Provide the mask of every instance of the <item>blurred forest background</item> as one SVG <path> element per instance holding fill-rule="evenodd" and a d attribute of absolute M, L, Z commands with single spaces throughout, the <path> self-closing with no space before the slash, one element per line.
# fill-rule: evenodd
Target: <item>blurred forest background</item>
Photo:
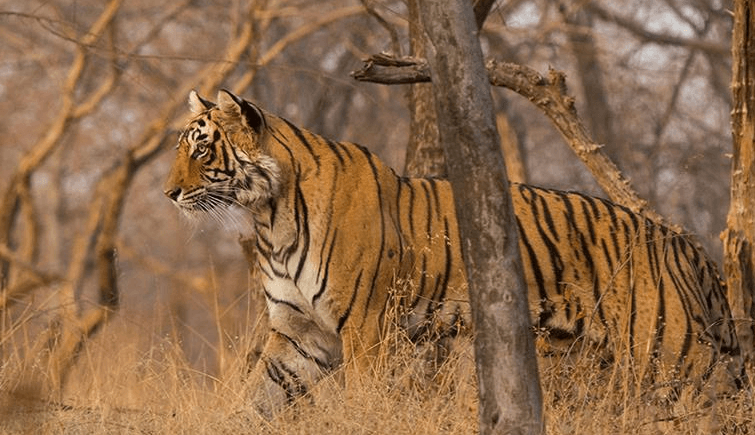
<path fill-rule="evenodd" d="M 187 96 L 192 88 L 213 100 L 218 88 L 225 87 L 298 124 L 330 138 L 353 141 L 370 148 L 401 173 L 409 134 L 406 85 L 388 86 L 354 81 L 350 76 L 368 56 L 384 51 L 408 55 L 407 5 L 399 0 L 254 0 L 153 2 L 149 1 L 33 1 L 0 0 L 0 296 L 0 370 L 37 365 L 35 350 L 56 342 L 61 351 L 58 372 L 86 383 L 91 365 L 121 364 L 124 350 L 137 355 L 159 349 L 163 343 L 177 344 L 188 365 L 212 378 L 228 368 L 228 353 L 244 355 L 255 320 L 255 289 L 235 232 L 210 226 L 192 228 L 162 194 L 179 129 L 188 117 Z M 731 2 L 724 0 L 498 0 L 480 33 L 486 57 L 525 64 L 544 73 L 550 67 L 566 72 L 569 90 L 588 129 L 653 208 L 695 234 L 720 265 L 721 241 L 729 203 Z M 498 112 L 513 129 L 503 137 L 520 145 L 528 183 L 602 195 L 590 176 L 547 119 L 529 102 L 506 89 L 493 89 Z M 95 358 L 85 353 L 71 366 L 64 356 L 94 346 L 105 351 Z M 65 377 L 46 377 L 65 390 Z"/>

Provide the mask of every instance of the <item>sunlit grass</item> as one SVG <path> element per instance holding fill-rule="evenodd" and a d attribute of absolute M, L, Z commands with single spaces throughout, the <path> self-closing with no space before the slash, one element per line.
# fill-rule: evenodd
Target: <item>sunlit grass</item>
<path fill-rule="evenodd" d="M 477 397 L 471 343 L 463 338 L 454 346 L 447 360 L 436 369 L 428 369 L 427 359 L 399 331 L 388 335 L 371 372 L 346 376 L 351 380 L 348 388 L 343 388 L 341 372 L 326 379 L 308 395 L 269 422 L 259 419 L 244 408 L 243 378 L 247 362 L 244 343 L 226 353 L 227 364 L 217 374 L 198 369 L 185 356 L 181 343 L 167 336 L 147 338 L 116 322 L 86 344 L 61 394 L 50 396 L 22 384 L 16 378 L 21 371 L 23 348 L 13 348 L 10 341 L 5 344 L 3 365 L 0 369 L 1 402 L 0 433 L 31 433 L 76 434 L 107 433 L 234 433 L 305 434 L 319 433 L 378 434 L 461 434 L 477 432 Z M 680 401 L 670 410 L 658 408 L 626 373 L 632 373 L 619 363 L 603 368 L 593 353 L 582 351 L 563 357 L 542 358 L 539 362 L 548 434 L 684 434 L 707 433 L 709 409 L 698 401 Z M 723 426 L 729 428 L 753 426 L 752 398 L 744 394 L 717 408 Z"/>

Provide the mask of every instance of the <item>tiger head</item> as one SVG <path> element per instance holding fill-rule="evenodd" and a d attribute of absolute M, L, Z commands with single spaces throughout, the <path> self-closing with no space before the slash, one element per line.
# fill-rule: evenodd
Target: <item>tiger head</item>
<path fill-rule="evenodd" d="M 189 105 L 194 116 L 179 136 L 177 153 L 163 191 L 183 213 L 190 217 L 206 214 L 222 220 L 224 211 L 236 206 L 254 211 L 257 206 L 276 196 L 280 186 L 280 171 L 275 159 L 271 157 L 265 145 L 266 125 L 264 113 L 254 105 L 227 91 L 223 90 L 218 93 L 217 104 L 205 100 L 194 91 L 189 94 Z"/>

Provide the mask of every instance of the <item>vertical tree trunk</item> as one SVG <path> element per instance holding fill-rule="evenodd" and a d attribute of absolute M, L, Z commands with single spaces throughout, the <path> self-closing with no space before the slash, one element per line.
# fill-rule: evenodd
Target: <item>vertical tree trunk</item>
<path fill-rule="evenodd" d="M 410 134 L 406 155 L 404 174 L 411 177 L 447 177 L 445 155 L 438 139 L 438 125 L 432 86 L 428 83 L 416 83 L 409 86 Z M 419 0 L 408 0 L 409 14 L 409 30 L 411 55 L 417 57 L 426 57 L 425 48 L 426 38 L 419 15 Z"/>
<path fill-rule="evenodd" d="M 733 315 L 737 322 L 737 331 L 746 359 L 752 362 L 754 333 L 753 326 L 753 303 L 755 256 L 752 246 L 755 235 L 755 5 L 749 0 L 736 0 L 732 47 L 733 80 L 732 85 L 733 100 L 732 121 L 733 151 L 730 210 L 727 219 L 727 228 L 722 237 L 724 244 L 724 268 L 726 272 L 730 303 Z"/>
<path fill-rule="evenodd" d="M 439 177 L 443 178 L 447 176 L 445 155 L 439 140 L 435 102 L 431 83 L 416 83 L 409 86 L 410 134 L 405 163 L 404 175 L 412 177 Z M 409 31 L 411 56 L 422 58 L 426 57 L 425 47 L 426 37 L 419 15 L 420 0 L 408 0 L 409 16 Z M 475 0 L 470 2 L 473 6 L 477 30 L 481 28 L 494 2 L 493 0 Z"/>
<path fill-rule="evenodd" d="M 432 86 L 435 94 L 440 136 L 447 158 L 448 173 L 453 189 L 462 242 L 462 249 L 469 280 L 469 290 L 476 333 L 474 346 L 480 398 L 480 433 L 511 433 L 534 434 L 542 431 L 541 399 L 536 360 L 527 305 L 527 291 L 522 277 L 515 220 L 509 194 L 506 172 L 494 120 L 492 99 L 472 11 L 468 0 L 426 0 L 421 3 L 421 19 L 429 39 L 428 60 L 433 76 Z"/>
<path fill-rule="evenodd" d="M 615 140 L 611 123 L 612 115 L 603 83 L 603 72 L 598 57 L 598 50 L 592 35 L 592 20 L 588 12 L 580 8 L 573 11 L 564 10 L 564 20 L 572 27 L 567 33 L 576 62 L 584 96 L 586 118 L 594 140 L 600 144 L 614 144 Z M 563 5 L 564 9 L 569 6 Z"/>

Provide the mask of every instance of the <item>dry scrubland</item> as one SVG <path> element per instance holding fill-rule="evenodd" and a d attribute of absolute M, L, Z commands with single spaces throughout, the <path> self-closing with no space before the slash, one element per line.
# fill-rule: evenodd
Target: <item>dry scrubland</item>
<path fill-rule="evenodd" d="M 99 336 L 87 343 L 61 395 L 46 400 L 33 383 L 20 376 L 23 339 L 11 346 L 6 342 L 0 381 L 1 401 L 0 433 L 35 434 L 39 433 L 82 434 L 98 433 L 149 434 L 178 433 L 365 434 L 455 434 L 476 432 L 477 405 L 471 343 L 463 342 L 440 369 L 434 382 L 423 382 L 422 359 L 400 334 L 390 334 L 372 373 L 358 377 L 358 385 L 348 389 L 339 388 L 337 377 L 321 383 L 312 395 L 271 422 L 264 422 L 233 410 L 241 409 L 243 385 L 242 375 L 249 343 L 240 343 L 222 352 L 221 370 L 202 370 L 187 361 L 180 345 L 169 338 L 135 333 L 134 323 L 116 319 Z M 632 381 L 618 365 L 600 370 L 598 361 L 592 361 L 589 353 L 576 351 L 568 358 L 544 358 L 539 361 L 548 434 L 569 434 L 704 433 L 705 415 L 698 402 L 686 399 L 677 403 L 674 412 L 677 418 L 666 421 L 662 413 L 635 389 Z M 730 427 L 755 426 L 750 398 L 742 397 L 720 406 L 721 419 Z"/>

